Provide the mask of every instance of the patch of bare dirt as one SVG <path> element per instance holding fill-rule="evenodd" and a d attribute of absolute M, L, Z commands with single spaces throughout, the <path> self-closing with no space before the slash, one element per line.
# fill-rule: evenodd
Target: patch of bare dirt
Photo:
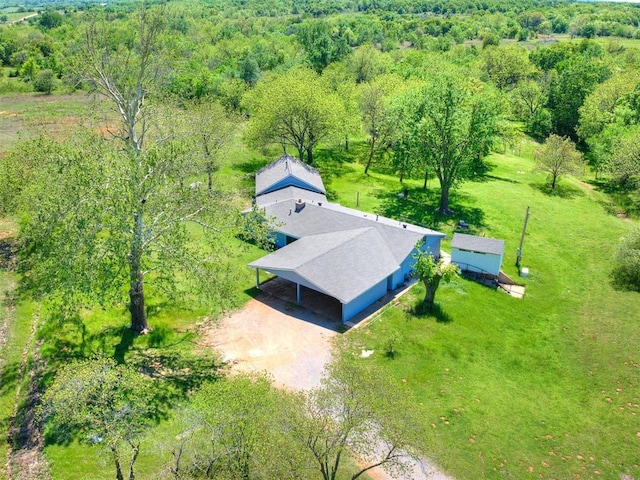
<path fill-rule="evenodd" d="M 13 412 L 9 420 L 8 435 L 8 462 L 6 466 L 7 480 L 47 480 L 51 478 L 48 465 L 42 454 L 44 443 L 41 426 L 36 415 L 36 410 L 40 402 L 41 393 L 38 386 L 38 381 L 42 376 L 45 365 L 39 354 L 39 343 L 34 341 L 39 324 L 40 312 L 36 312 L 33 318 L 29 338 L 23 350 L 20 366 L 16 383 L 16 392 Z M 23 404 L 21 387 L 28 378 L 26 400 Z M 33 360 L 28 362 L 30 355 Z"/>

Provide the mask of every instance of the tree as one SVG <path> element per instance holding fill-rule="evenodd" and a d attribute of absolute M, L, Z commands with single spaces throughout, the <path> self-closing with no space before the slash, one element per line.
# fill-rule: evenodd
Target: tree
<path fill-rule="evenodd" d="M 549 107 L 552 114 L 553 132 L 559 135 L 577 138 L 576 129 L 579 119 L 579 109 L 590 92 L 594 89 L 597 84 L 602 82 L 608 78 L 610 73 L 609 68 L 597 59 L 591 58 L 586 54 L 574 56 L 556 65 L 558 75 L 553 77 L 550 90 Z"/>
<path fill-rule="evenodd" d="M 577 133 L 582 140 L 586 140 L 601 133 L 605 127 L 618 119 L 618 114 L 617 110 L 622 109 L 627 106 L 625 101 L 634 90 L 634 86 L 638 84 L 638 76 L 636 72 L 622 74 L 616 74 L 602 83 L 595 86 L 593 90 L 585 99 L 583 104 L 579 109 L 579 123 L 577 129 Z"/>
<path fill-rule="evenodd" d="M 389 96 L 396 87 L 400 80 L 398 77 L 387 77 L 363 85 L 360 96 L 359 101 L 362 123 L 366 131 L 369 135 L 369 151 L 365 167 L 364 173 L 367 174 L 375 156 L 378 152 L 389 147 L 393 138 L 398 122 L 397 110 L 391 108 Z"/>
<path fill-rule="evenodd" d="M 469 81 L 453 75 L 445 73 L 436 75 L 431 84 L 417 91 L 411 93 L 404 98 L 403 133 L 411 144 L 415 155 L 419 157 L 425 170 L 435 172 L 440 184 L 441 192 L 438 211 L 449 214 L 449 192 L 457 183 L 474 175 L 476 169 L 488 153 L 494 137 L 499 133 L 499 119 L 501 115 L 501 107 L 487 89 L 473 81 Z"/>
<path fill-rule="evenodd" d="M 338 128 L 342 125 L 343 105 L 337 95 L 328 90 L 316 73 L 306 69 L 298 69 L 276 76 L 270 81 L 258 85 L 247 100 L 252 113 L 245 137 L 249 144 L 256 147 L 262 147 L 272 144 L 280 144 L 286 152 L 286 146 L 292 146 L 297 150 L 300 160 L 313 164 L 313 150 L 318 143 L 338 133 Z"/>
<path fill-rule="evenodd" d="M 640 184 L 640 127 L 636 127 L 638 126 L 622 130 L 618 129 L 617 135 L 610 139 L 608 147 L 609 158 L 605 165 L 605 169 L 612 174 L 619 185 L 624 188 L 634 188 Z M 608 128 L 605 132 L 609 132 Z"/>
<path fill-rule="evenodd" d="M 543 146 L 536 151 L 536 169 L 549 173 L 551 180 L 551 188 L 555 189 L 558 178 L 562 175 L 569 174 L 576 175 L 583 172 L 585 164 L 581 153 L 576 149 L 575 145 L 570 138 L 551 134 Z"/>
<path fill-rule="evenodd" d="M 372 45 L 362 45 L 349 56 L 347 62 L 354 75 L 356 83 L 371 82 L 379 75 L 385 71 L 386 67 L 381 52 Z"/>
<path fill-rule="evenodd" d="M 299 42 L 305 50 L 309 64 L 317 73 L 321 73 L 323 69 L 333 62 L 337 61 L 351 51 L 348 43 L 338 30 L 334 29 L 326 20 L 311 20 L 299 25 L 296 35 Z"/>
<path fill-rule="evenodd" d="M 184 118 L 188 124 L 185 128 L 193 139 L 189 142 L 198 146 L 199 155 L 197 157 L 202 165 L 202 171 L 206 173 L 208 190 L 213 191 L 214 175 L 220 167 L 221 162 L 227 154 L 236 131 L 236 124 L 233 118 L 220 104 L 209 99 L 203 99 L 186 105 L 187 106 Z"/>
<path fill-rule="evenodd" d="M 54 87 L 54 72 L 49 69 L 38 72 L 33 82 L 34 89 L 38 92 L 44 93 L 50 95 Z"/>
<path fill-rule="evenodd" d="M 628 236 L 624 238 L 618 248 L 614 258 L 614 266 L 612 276 L 617 285 L 623 289 L 640 292 L 640 228 L 636 228 L 630 231 Z"/>
<path fill-rule="evenodd" d="M 38 20 L 39 25 L 45 30 L 49 30 L 61 26 L 63 22 L 63 18 L 61 14 L 50 8 L 48 8 L 39 14 Z"/>
<path fill-rule="evenodd" d="M 179 413 L 183 430 L 171 449 L 173 458 L 169 470 L 173 478 L 265 479 L 284 478 L 304 478 L 305 453 L 292 437 L 290 427 L 304 416 L 300 395 L 276 389 L 267 376 L 242 374 L 205 384 L 194 394 L 188 404 Z"/>
<path fill-rule="evenodd" d="M 31 163 L 38 163 L 22 203 L 25 213 L 23 236 L 25 244 L 23 265 L 29 274 L 25 279 L 35 291 L 56 300 L 61 307 L 77 309 L 94 305 L 112 306 L 122 303 L 126 284 L 132 330 L 144 333 L 148 329 L 145 296 L 145 284 L 171 299 L 182 298 L 188 301 L 214 299 L 223 304 L 229 296 L 224 247 L 219 235 L 234 235 L 237 221 L 232 195 L 186 186 L 200 173 L 182 134 L 162 132 L 161 123 L 177 123 L 162 118 L 147 93 L 153 91 L 161 63 L 159 37 L 162 25 L 162 11 L 138 10 L 129 42 L 121 43 L 109 25 L 93 23 L 87 28 L 85 45 L 79 60 L 82 76 L 110 101 L 119 120 L 111 141 L 89 134 L 63 142 L 43 140 L 44 151 L 34 151 L 22 146 Z M 204 228 L 203 245 L 193 245 L 188 228 L 189 223 Z"/>
<path fill-rule="evenodd" d="M 152 401 L 153 385 L 151 380 L 123 365 L 117 365 L 114 361 L 105 359 L 75 361 L 62 367 L 57 373 L 54 382 L 46 391 L 42 399 L 41 415 L 59 438 L 76 436 L 78 441 L 106 447 L 115 466 L 116 480 L 124 480 L 123 466 L 127 465 L 128 479 L 134 480 L 134 466 L 140 451 L 142 434 L 150 427 L 155 413 Z"/>
<path fill-rule="evenodd" d="M 421 437 L 412 418 L 408 392 L 403 390 L 402 386 L 390 380 L 388 376 L 348 354 L 335 357 L 326 369 L 321 386 L 306 394 L 306 417 L 299 419 L 294 431 L 294 436 L 304 442 L 324 480 L 335 480 L 341 461 L 348 452 L 357 459 L 357 466 L 351 475 L 351 480 L 356 480 L 373 468 L 382 466 L 397 474 L 407 470 L 407 461 L 417 455 L 415 448 Z"/>
<path fill-rule="evenodd" d="M 531 64 L 527 50 L 518 46 L 498 46 L 483 49 L 484 67 L 485 71 L 490 80 L 500 89 L 513 88 L 522 81 L 532 76 L 535 72 L 535 67 Z"/>
<path fill-rule="evenodd" d="M 415 262 L 413 269 L 425 286 L 425 292 L 424 305 L 428 308 L 433 308 L 436 293 L 441 281 L 447 283 L 457 276 L 459 270 L 457 266 L 453 264 L 445 264 L 443 259 L 436 261 L 431 252 L 424 250 L 422 245 L 418 244 L 416 247 Z"/>

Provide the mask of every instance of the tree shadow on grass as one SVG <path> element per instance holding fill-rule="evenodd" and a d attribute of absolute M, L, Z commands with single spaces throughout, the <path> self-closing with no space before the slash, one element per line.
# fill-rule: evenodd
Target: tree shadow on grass
<path fill-rule="evenodd" d="M 453 317 L 442 309 L 442 308 L 437 302 L 432 305 L 427 305 L 422 300 L 412 307 L 409 311 L 411 314 L 419 318 L 427 319 L 430 318 L 435 318 L 436 322 L 446 324 L 453 322 Z"/>
<path fill-rule="evenodd" d="M 440 195 L 440 191 L 416 189 L 418 190 L 410 190 L 407 198 L 397 193 L 379 193 L 377 197 L 381 199 L 380 213 L 384 216 L 428 228 L 438 228 L 444 224 L 456 224 L 461 220 L 468 224 L 470 229 L 476 230 L 485 228 L 484 213 L 481 209 L 471 206 L 472 201 L 468 196 L 458 193 L 451 194 L 450 207 L 454 213 L 450 215 L 445 215 L 437 211 Z"/>
<path fill-rule="evenodd" d="M 234 168 L 246 174 L 255 174 L 259 170 L 265 166 L 271 161 L 262 157 L 253 157 L 249 160 L 241 163 L 234 164 Z"/>
<path fill-rule="evenodd" d="M 552 188 L 548 183 L 532 183 L 531 187 L 538 190 L 542 193 L 548 196 L 569 199 L 575 198 L 584 195 L 584 192 L 578 188 L 565 184 L 556 184 L 556 188 Z"/>
<path fill-rule="evenodd" d="M 483 175 L 483 176 L 476 179 L 473 179 L 474 182 L 486 182 L 495 180 L 496 181 L 501 181 L 514 184 L 520 184 L 521 182 L 512 179 L 486 174 L 488 175 Z"/>

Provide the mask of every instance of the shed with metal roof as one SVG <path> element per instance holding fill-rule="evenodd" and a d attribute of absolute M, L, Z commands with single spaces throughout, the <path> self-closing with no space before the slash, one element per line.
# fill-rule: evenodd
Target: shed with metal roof
<path fill-rule="evenodd" d="M 499 275 L 504 254 L 505 244 L 504 240 L 483 237 L 459 233 L 455 233 L 452 240 L 451 249 L 451 262 L 458 265 L 464 271 L 468 271 L 496 276 Z"/>

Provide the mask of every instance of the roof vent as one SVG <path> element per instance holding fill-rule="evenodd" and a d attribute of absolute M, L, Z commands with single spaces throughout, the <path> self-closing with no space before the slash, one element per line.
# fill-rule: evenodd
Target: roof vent
<path fill-rule="evenodd" d="M 301 211 L 305 206 L 305 202 L 301 199 L 298 199 L 295 204 L 295 211 L 296 213 Z"/>

